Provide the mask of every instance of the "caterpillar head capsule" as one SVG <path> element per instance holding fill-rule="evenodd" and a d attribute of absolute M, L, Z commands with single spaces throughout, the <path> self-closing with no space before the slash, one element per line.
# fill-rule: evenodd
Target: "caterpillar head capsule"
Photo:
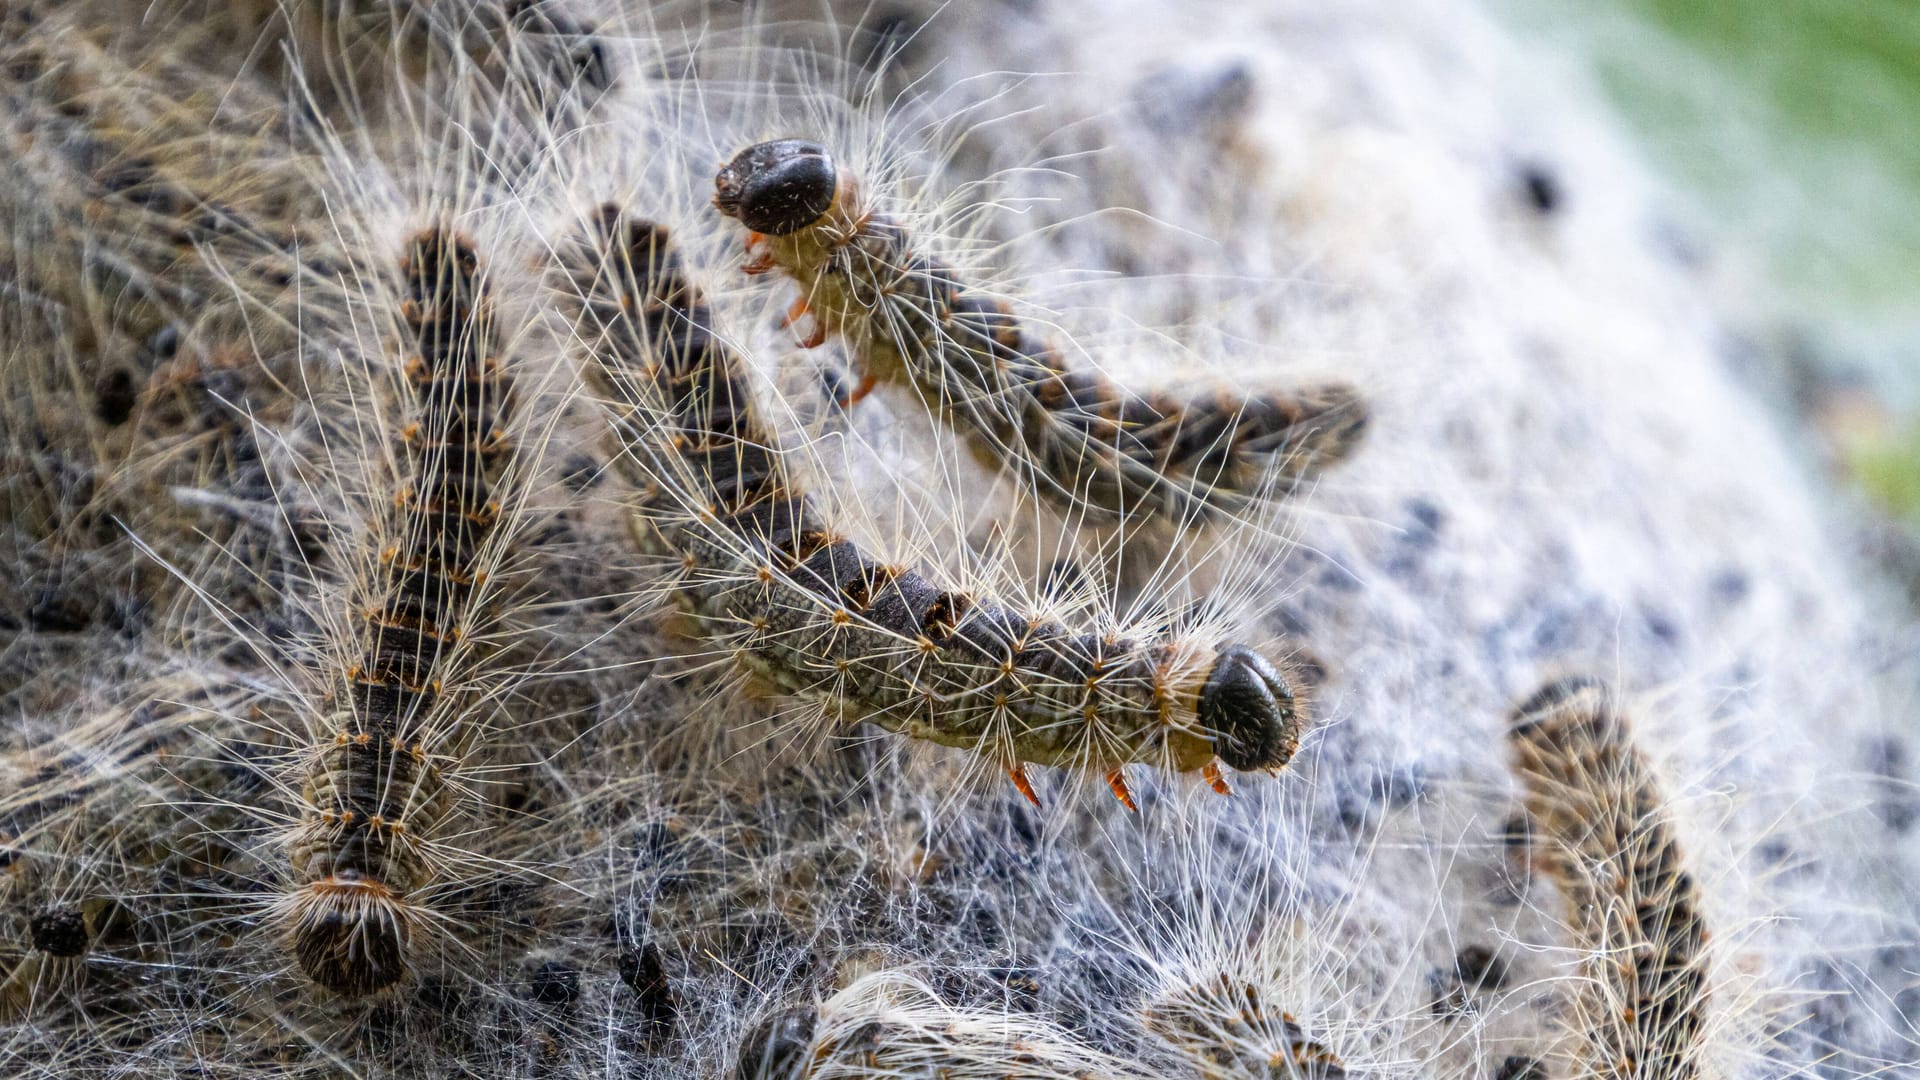
<path fill-rule="evenodd" d="M 1244 646 L 1234 645 L 1222 651 L 1201 691 L 1198 706 L 1200 723 L 1213 740 L 1216 755 L 1234 770 L 1278 769 L 1289 761 L 1298 748 L 1303 725 L 1293 690 L 1285 678 L 1269 661 Z"/>
<path fill-rule="evenodd" d="M 837 187 L 837 173 L 832 159 L 824 145 L 800 139 L 784 139 L 755 144 L 740 152 L 717 173 L 714 205 L 722 213 L 737 220 L 754 232 L 778 236 L 791 235 L 817 222 L 833 205 Z"/>

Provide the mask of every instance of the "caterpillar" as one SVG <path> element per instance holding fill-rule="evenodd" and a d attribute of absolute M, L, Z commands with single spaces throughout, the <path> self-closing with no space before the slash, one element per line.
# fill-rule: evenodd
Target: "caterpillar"
<path fill-rule="evenodd" d="M 1644 757 L 1634 748 L 1630 728 L 1606 686 L 1576 677 L 1544 686 L 1515 710 L 1510 739 L 1539 860 L 1562 893 L 1578 948 L 1587 956 L 1578 1014 L 1584 1075 L 1683 1080 L 1700 1074 L 1708 1003 L 1709 932 L 1701 911 L 1699 891 L 1665 815 L 1665 800 Z"/>
<path fill-rule="evenodd" d="M 413 938 L 432 913 L 420 897 L 442 872 L 434 846 L 466 813 L 450 772 L 467 752 L 474 730 L 461 680 L 492 616 L 486 596 L 502 510 L 501 492 L 514 447 L 505 429 L 514 399 L 497 347 L 491 303 L 472 244 L 441 227 L 413 236 L 400 263 L 405 295 L 398 310 L 414 351 L 403 367 L 419 416 L 401 433 L 411 477 L 391 498 L 386 536 L 365 602 L 353 616 L 353 653 L 331 718 L 332 736 L 312 752 L 305 771 L 301 819 L 287 845 L 296 891 L 287 902 L 290 947 L 302 971 L 322 987 L 347 995 L 365 995 L 402 979 Z"/>
<path fill-rule="evenodd" d="M 1072 518 L 1089 523 L 1170 521 L 1182 524 L 1243 514 L 1258 497 L 1288 494 L 1353 453 L 1367 424 L 1367 412 L 1355 387 L 1334 381 L 1289 392 L 1185 398 L 1168 391 L 1135 394 L 1096 371 L 1075 369 L 1002 299 L 968 286 L 957 270 L 917 250 L 910 230 L 879 210 L 859 179 L 818 143 L 786 138 L 748 146 L 720 168 L 713 205 L 748 228 L 749 275 L 781 271 L 801 288 L 787 318 L 815 320 L 808 347 L 837 334 L 864 370 L 859 384 L 843 401 L 850 406 L 883 382 L 910 384 L 940 421 L 965 436 L 970 449 L 990 468 L 1007 469 Z"/>
<path fill-rule="evenodd" d="M 430 831 L 428 882 L 404 896 L 412 934 L 458 915 L 460 970 L 440 972 L 411 938 L 390 987 L 343 1004 L 263 935 L 245 935 L 263 897 L 294 893 L 283 840 L 253 825 L 297 811 L 308 755 L 287 766 L 278 751 L 316 752 L 303 734 L 263 737 L 268 716 L 292 696 L 310 730 L 332 718 L 284 688 L 282 658 L 312 640 L 272 624 L 273 612 L 236 614 L 224 564 L 253 561 L 213 530 L 171 545 L 142 516 L 119 517 L 212 603 L 158 613 L 149 624 L 67 632 L 60 613 L 0 612 L 0 640 L 36 687 L 0 730 L 0 804 L 22 810 L 30 851 L 0 846 L 0 953 L 31 945 L 34 918 L 103 895 L 133 904 L 140 942 L 123 946 L 95 933 L 65 973 L 72 940 L 42 933 L 31 981 L 32 1021 L 0 1030 L 0 1076 L 727 1076 L 756 1020 L 795 1003 L 818 1005 L 757 1041 L 770 1075 L 1280 1076 L 1304 1070 L 1299 1039 L 1336 1054 L 1350 1075 L 1526 1078 L 1559 989 L 1540 950 L 1519 949 L 1512 989 L 1479 995 L 1472 1010 L 1437 1018 L 1422 975 L 1466 941 L 1496 944 L 1539 915 L 1514 897 L 1500 854 L 1469 824 L 1498 818 L 1504 741 L 1475 738 L 1489 690 L 1551 654 L 1588 653 L 1593 622 L 1618 634 L 1629 667 L 1650 658 L 1709 686 L 1736 682 L 1752 720 L 1725 744 L 1742 781 L 1807 806 L 1798 781 L 1845 774 L 1858 738 L 1885 728 L 1846 686 L 1878 648 L 1850 635 L 1859 596 L 1809 529 L 1804 491 L 1772 474 L 1765 437 L 1749 440 L 1760 457 L 1721 476 L 1714 434 L 1759 429 L 1730 385 L 1709 377 L 1711 319 L 1652 311 L 1638 288 L 1695 296 L 1694 285 L 1637 262 L 1607 223 L 1646 219 L 1606 152 L 1569 156 L 1577 213 L 1522 241 L 1504 239 L 1505 176 L 1497 155 L 1521 147 L 1553 155 L 1555 127 L 1540 110 L 1507 130 L 1505 98 L 1477 92 L 1506 69 L 1480 61 L 1472 20 L 1456 9 L 1403 21 L 1329 9 L 1310 34 L 1222 4 L 1216 15 L 1269 29 L 1217 44 L 1180 26 L 1222 24 L 1141 8 L 1120 26 L 1090 21 L 1072 5 L 951 5 L 923 28 L 898 4 L 871 13 L 908 22 L 894 36 L 941 63 L 939 111 L 982 95 L 986 78 L 1039 65 L 1086 72 L 1055 94 L 1038 78 L 995 109 L 1042 106 L 968 132 L 938 182 L 963 183 L 981 167 L 1115 147 L 1080 179 L 1090 199 L 1171 221 L 1198 234 L 1216 226 L 1246 240 L 1247 260 L 1173 259 L 1124 235 L 1102 241 L 1126 258 L 1210 276 L 1262 267 L 1312 266 L 1314 282 L 1247 303 L 1228 318 L 1273 325 L 1294 314 L 1354 352 L 1391 354 L 1404 379 L 1433 389 L 1391 449 L 1414 468 L 1378 471 L 1356 488 L 1350 522 L 1312 522 L 1286 574 L 1259 583 L 1288 631 L 1367 656 L 1337 692 L 1349 718 L 1306 783 L 1157 793 L 1146 815 L 1034 813 L 1014 794 L 959 800 L 893 752 L 920 745 L 896 734 L 800 758 L 763 745 L 739 754 L 709 737 L 710 681 L 656 676 L 676 666 L 651 661 L 711 647 L 729 667 L 748 630 L 689 603 L 702 645 L 625 618 L 630 561 L 615 554 L 630 515 L 655 544 L 675 529 L 726 554 L 755 550 L 698 513 L 718 503 L 714 473 L 659 442 L 688 428 L 650 381 L 630 424 L 649 440 L 623 465 L 657 490 L 639 512 L 608 515 L 614 483 L 583 484 L 559 514 L 553 542 L 584 553 L 541 581 L 544 608 L 565 620 L 541 636 L 566 653 L 568 674 L 540 680 L 539 728 L 488 731 L 482 753 L 451 661 L 420 726 L 453 815 Z M 490 267 L 503 348 L 546 360 L 545 345 L 521 348 L 518 253 L 571 239 L 547 203 L 632 167 L 663 207 L 706 200 L 721 156 L 759 138 L 765 112 L 841 92 L 766 84 L 778 63 L 754 38 L 729 57 L 710 34 L 684 51 L 653 50 L 655 13 L 667 23 L 683 6 L 590 5 L 612 31 L 604 40 L 622 66 L 591 131 L 563 131 L 571 99 L 490 98 L 479 106 L 441 87 L 470 82 L 475 97 L 493 93 L 492 58 L 434 45 L 430 86 L 380 79 L 396 55 L 342 41 L 340 70 L 365 73 L 369 107 L 325 99 L 333 69 L 291 92 L 236 77 L 300 127 L 288 144 L 311 138 L 309 99 L 342 142 L 323 214 L 299 218 L 301 235 L 369 217 L 388 223 L 395 200 L 376 178 L 433 187 Z M 1725 968 L 1765 966 L 1807 990 L 1779 1055 L 1743 1071 L 1866 1075 L 1912 1059 L 1898 994 L 1913 959 L 1873 821 L 1833 815 L 1834 831 L 1749 837 L 1780 874 L 1780 918 L 1798 944 L 1752 961 L 1732 940 L 1711 851 L 1688 849 Z M 208 388 L 176 396 L 235 404 L 266 458 L 264 492 L 212 468 L 181 487 L 267 519 L 262 534 L 309 503 L 287 504 L 284 479 L 319 437 L 372 430 L 372 449 L 416 469 L 397 423 L 302 393 L 363 357 L 384 366 L 387 349 L 332 349 L 313 321 L 334 314 L 305 292 L 298 354 L 181 325 L 183 360 L 208 354 Z M 919 525 L 949 491 L 898 487 L 897 534 L 872 525 L 835 476 L 814 482 L 836 434 L 802 445 L 753 371 L 764 443 L 819 516 L 869 554 L 912 563 L 935 586 L 1063 622 L 1108 603 L 1050 598 Z M 129 689 L 129 672 L 204 666 L 208 637 L 242 637 L 218 661 L 239 689 L 184 723 L 192 744 L 153 750 L 61 734 Z M 1160 66 L 1226 63 L 1239 69 L 1258 122 L 1210 121 L 1206 145 L 1130 133 L 1129 102 Z M 607 437 L 600 405 L 589 400 L 535 418 L 535 367 L 514 364 L 516 458 L 573 450 Z M 175 51 L 231 4 L 85 0 L 125 41 Z M 93 450 L 40 447 L 25 424 L 4 432 L 25 458 L 86 465 L 122 485 L 121 503 L 166 502 L 179 471 L 137 476 Z M 402 514 L 366 514 L 371 541 L 325 551 L 321 570 L 374 593 Z M 789 636 L 819 684 L 838 678 L 820 644 L 832 598 L 805 593 L 776 551 L 779 601 L 811 620 Z M 1196 162 L 1245 197 L 1183 218 L 1175 170 L 1128 175 L 1129 161 Z M 364 647 L 332 604 L 305 605 L 334 664 L 314 670 L 336 682 Z M 836 995 L 857 958 L 932 987 L 864 998 Z M 776 20 L 770 34 L 810 34 L 801 4 L 702 6 L 715 20 Z M 166 455 L 161 436 L 194 422 L 157 413 L 113 428 L 141 461 Z M 204 236 L 165 280 L 221 284 L 237 263 Z M 0 362 L 53 383 L 60 357 L 0 326 Z M 351 264 L 391 273 L 410 230 L 352 237 Z M 399 0 L 286 4 L 288 12 L 367 12 L 353 26 L 382 37 Z M 183 58 L 219 69 L 290 53 L 247 36 Z M 1569 376 L 1611 357 L 1662 356 L 1615 392 Z M 677 232 L 687 268 L 707 266 L 708 234 L 739 228 L 712 212 Z M 1583 514 L 1576 495 L 1595 474 L 1621 479 L 1617 501 L 1639 513 Z M 274 364 L 282 394 L 230 391 L 237 365 Z M 117 564 L 25 541 L 70 578 Z M 392 314 L 383 282 L 341 309 L 363 325 Z M 559 100 L 558 121 L 530 133 L 512 128 L 520 103 Z M 203 313 L 204 289 L 155 305 L 157 323 Z M 1147 1009 L 1195 1001 L 1199 1023 L 1152 1028 Z M 47 579 L 8 559 L 7 588 L 35 601 Z M 39 221 L 38 190 L 14 188 L 15 236 Z M 233 281 L 252 311 L 286 312 L 263 282 Z M 742 581 L 740 560 L 696 566 L 688 582 Z M 115 215 L 94 236 L 166 225 L 160 215 Z M 199 149 L 168 161 L 189 179 L 218 174 Z M 1256 987 L 1265 1023 L 1239 1023 L 1237 989 Z M 324 483 L 313 485 L 314 520 L 344 521 Z M 298 569 L 261 595 L 300 608 Z M 935 85 L 905 48 L 893 81 Z M 542 759 L 493 785 L 495 767 L 523 750 Z M 1711 1022 L 1736 1005 L 1716 970 Z M 1741 646 L 1737 675 L 1716 667 L 1724 638 Z M 1394 93 L 1343 92 L 1384 72 Z M 1353 182 L 1401 174 L 1414 190 L 1408 201 L 1390 185 Z M 560 318 L 529 321 L 525 338 L 543 342 Z M 962 439 L 933 429 L 939 466 Z M 939 753 L 989 774 L 987 754 Z M 1159 284 L 1118 287 L 1159 307 Z M 1796 754 L 1797 733 L 1820 729 L 1815 753 Z M 629 968 L 623 944 L 658 943 Z M 894 435 L 862 414 L 855 435 Z M 1277 69 L 1302 93 L 1270 94 Z M 1182 925 L 1154 915 L 1163 907 L 1197 914 Z M 1358 253 L 1345 267 L 1319 260 L 1330 250 Z M 1800 835 L 1859 844 L 1801 848 Z M 1650 645 L 1630 628 L 1663 619 Z M 1709 504 L 1717 513 L 1680 516 L 1675 506 Z"/>
<path fill-rule="evenodd" d="M 742 360 L 716 336 L 703 294 L 688 278 L 666 228 L 604 205 L 568 269 L 572 293 L 563 300 L 596 336 L 588 374 L 610 398 L 626 469 L 651 500 L 635 510 L 686 564 L 685 595 L 705 634 L 727 647 L 752 673 L 783 692 L 820 701 L 842 716 L 932 742 L 972 750 L 1003 768 L 1024 796 L 1038 804 L 1023 764 L 1096 768 L 1125 806 L 1134 806 L 1122 772 L 1129 762 L 1159 762 L 1180 773 L 1200 769 L 1216 791 L 1229 791 L 1220 769 L 1278 769 L 1294 756 L 1306 721 L 1304 705 L 1278 667 L 1245 645 L 1075 630 L 1053 619 L 936 583 L 909 567 L 881 561 L 835 530 L 783 469 L 773 434 L 756 415 Z"/>

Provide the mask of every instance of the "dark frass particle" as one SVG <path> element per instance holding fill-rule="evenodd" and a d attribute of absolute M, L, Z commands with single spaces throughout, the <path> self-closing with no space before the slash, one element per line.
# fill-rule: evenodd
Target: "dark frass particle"
<path fill-rule="evenodd" d="M 27 613 L 27 625 L 37 632 L 75 633 L 86 629 L 92 624 L 92 615 L 82 601 L 69 595 L 59 584 L 46 587 Z"/>
<path fill-rule="evenodd" d="M 29 938 L 34 948 L 51 956 L 61 958 L 73 958 L 83 955 L 89 948 L 90 936 L 83 911 L 76 907 L 46 909 L 34 915 L 29 921 Z"/>
<path fill-rule="evenodd" d="M 921 29 L 921 23 L 910 12 L 895 10 L 874 13 L 864 20 L 854 32 L 853 50 L 863 70 L 875 72 L 889 72 L 895 70 L 905 61 L 912 59 L 914 39 Z"/>
<path fill-rule="evenodd" d="M 1499 990 L 1506 986 L 1510 978 L 1508 962 L 1487 946 L 1471 945 L 1461 949 L 1454 958 L 1450 969 L 1437 969 L 1430 974 L 1429 983 L 1436 994 L 1431 1007 L 1435 1013 L 1460 1012 L 1468 1009 L 1473 996 L 1484 991 Z"/>
<path fill-rule="evenodd" d="M 657 945 L 649 942 L 636 948 L 625 949 L 620 953 L 617 964 L 619 978 L 633 992 L 635 1004 L 652 1040 L 656 1040 L 670 1033 L 678 1014 L 677 1003 Z"/>
<path fill-rule="evenodd" d="M 1536 214 L 1542 217 L 1551 217 L 1564 206 L 1565 196 L 1562 184 L 1556 173 L 1546 166 L 1537 162 L 1523 165 L 1519 171 L 1519 189 L 1524 202 Z"/>
<path fill-rule="evenodd" d="M 532 974 L 528 989 L 528 999 L 538 1004 L 561 1009 L 570 1007 L 578 1000 L 581 990 L 580 972 L 573 967 L 557 962 L 550 961 L 540 965 Z"/>
<path fill-rule="evenodd" d="M 1459 986 L 1471 993 L 1505 988 L 1509 979 L 1508 964 L 1502 957 L 1486 946 L 1472 945 L 1460 950 L 1456 955 L 1454 963 L 1454 978 Z"/>
<path fill-rule="evenodd" d="M 125 369 L 118 369 L 97 380 L 95 387 L 96 402 L 94 415 L 109 426 L 118 426 L 126 422 L 131 416 L 138 399 L 137 389 L 132 373 Z"/>

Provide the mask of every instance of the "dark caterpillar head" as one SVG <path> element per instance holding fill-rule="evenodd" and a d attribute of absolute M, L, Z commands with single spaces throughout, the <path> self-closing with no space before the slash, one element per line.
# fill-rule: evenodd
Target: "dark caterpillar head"
<path fill-rule="evenodd" d="M 1215 752 L 1226 765 L 1238 771 L 1279 768 L 1288 762 L 1297 750 L 1304 725 L 1298 711 L 1294 692 L 1283 675 L 1267 660 L 1244 646 L 1234 645 L 1222 651 L 1201 691 L 1198 708 L 1200 722 L 1213 741 Z"/>
<path fill-rule="evenodd" d="M 807 140 L 787 139 L 754 144 L 737 155 L 717 173 L 714 207 L 756 232 L 779 236 L 790 235 L 815 223 L 833 204 L 837 183 L 835 166 L 825 147 Z"/>

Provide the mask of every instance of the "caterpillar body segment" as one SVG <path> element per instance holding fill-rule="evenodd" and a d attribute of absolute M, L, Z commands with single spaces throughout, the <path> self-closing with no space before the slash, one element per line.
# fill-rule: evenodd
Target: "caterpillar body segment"
<path fill-rule="evenodd" d="M 742 360 L 714 335 L 704 298 L 685 272 L 665 229 L 608 206 L 568 269 L 573 293 L 596 344 L 592 375 L 614 402 L 616 424 L 635 485 L 654 492 L 655 507 L 641 508 L 688 568 L 684 595 L 705 633 L 728 642 L 741 663 L 782 692 L 817 700 L 846 720 L 865 720 L 912 737 L 975 751 L 1004 768 L 1030 799 L 1022 762 L 1106 772 L 1117 796 L 1132 805 L 1120 769 L 1131 762 L 1159 763 L 1177 771 L 1278 769 L 1294 754 L 1305 722 L 1303 706 L 1280 671 L 1253 650 L 1174 637 L 1090 632 L 934 581 L 913 569 L 883 561 L 833 530 L 817 505 L 788 478 L 771 432 L 756 415 Z M 656 513 L 660 500 L 681 513 Z"/>
<path fill-rule="evenodd" d="M 1179 1050 L 1205 1080 L 1236 1080 L 1266 1076 L 1279 1080 L 1346 1080 L 1350 1073 L 1338 1055 L 1310 1037 L 1294 1015 L 1265 1007 L 1257 985 L 1224 973 L 1213 980 L 1153 1002 L 1143 1015 L 1148 1028 Z"/>
<path fill-rule="evenodd" d="M 1702 913 L 1700 893 L 1666 817 L 1666 802 L 1646 760 L 1634 747 L 1631 729 L 1607 688 L 1591 680 L 1569 679 L 1545 686 L 1515 711 L 1510 738 L 1538 858 L 1564 897 L 1576 943 L 1587 957 L 1575 1018 L 1586 1076 L 1682 1080 L 1705 1073 L 1703 1045 L 1709 1017 L 1709 931 Z"/>
<path fill-rule="evenodd" d="M 405 293 L 399 313 L 412 354 L 401 365 L 416 417 L 401 433 L 409 477 L 393 495 L 363 604 L 353 614 L 350 665 L 336 697 L 332 737 L 312 754 L 305 774 L 302 817 L 288 845 L 296 893 L 288 904 L 291 949 L 302 970 L 318 984 L 345 995 L 364 995 L 392 985 L 405 975 L 412 941 L 431 912 L 417 896 L 445 873 L 434 846 L 465 814 L 464 798 L 449 774 L 469 749 L 475 725 L 465 716 L 473 653 L 494 615 L 486 596 L 490 568 L 496 567 L 500 490 L 514 448 L 504 429 L 512 404 L 511 385 L 493 351 L 497 344 L 491 308 L 472 245 L 443 229 L 429 229 L 410 239 L 401 266 Z"/>
<path fill-rule="evenodd" d="M 802 290 L 788 317 L 815 320 L 808 346 L 838 335 L 865 371 L 848 405 L 882 382 L 912 386 L 941 421 L 966 436 L 971 449 L 992 469 L 1008 468 L 1057 508 L 1089 524 L 1162 520 L 1183 524 L 1242 513 L 1257 499 L 1287 495 L 1352 454 L 1366 426 L 1367 411 L 1355 388 L 1335 381 L 1290 392 L 1186 397 L 1168 391 L 1132 392 L 1095 371 L 1074 368 L 1002 299 L 969 287 L 957 270 L 915 250 L 910 230 L 878 210 L 860 181 L 817 143 L 791 139 L 756 144 L 738 153 L 717 175 L 714 205 L 749 229 L 749 274 L 780 270 Z"/>

